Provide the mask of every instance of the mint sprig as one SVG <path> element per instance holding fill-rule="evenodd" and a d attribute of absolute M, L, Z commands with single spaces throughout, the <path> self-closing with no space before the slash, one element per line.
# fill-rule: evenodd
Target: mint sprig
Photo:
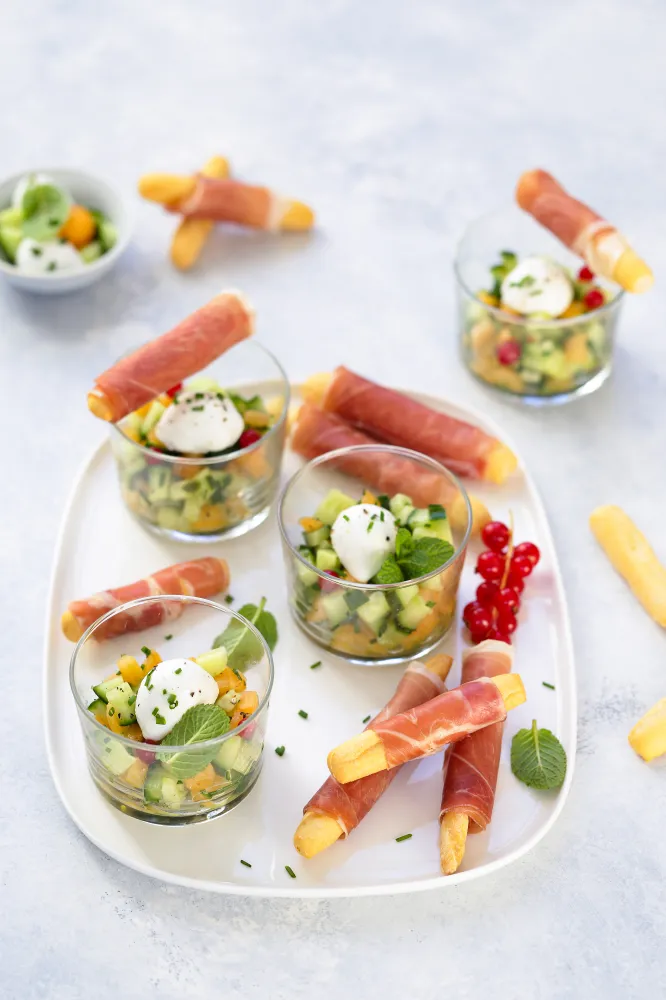
<path fill-rule="evenodd" d="M 224 646 L 228 655 L 228 665 L 233 668 L 244 669 L 247 665 L 261 660 L 262 648 L 247 625 L 234 619 L 220 635 L 213 642 L 212 649 Z M 263 597 L 259 605 L 249 604 L 244 605 L 238 610 L 239 614 L 253 624 L 263 637 L 272 652 L 278 640 L 278 631 L 275 617 L 265 609 L 266 599 Z"/>
<path fill-rule="evenodd" d="M 40 241 L 55 237 L 69 215 L 70 209 L 70 201 L 63 191 L 50 184 L 29 186 L 22 199 L 22 206 L 23 218 L 22 229 L 24 236 Z"/>
<path fill-rule="evenodd" d="M 391 584 L 400 582 L 404 580 L 403 573 L 394 556 L 389 554 L 375 576 L 373 582 L 380 584 Z"/>
<path fill-rule="evenodd" d="M 230 724 L 229 716 L 222 708 L 214 704 L 201 704 L 188 709 L 171 731 L 161 742 L 160 746 L 184 746 L 208 741 L 223 735 L 228 731 Z M 171 753 L 160 752 L 156 755 L 169 769 L 174 776 L 181 780 L 192 777 L 204 768 L 214 759 L 219 747 L 215 746 Z"/>
<path fill-rule="evenodd" d="M 378 584 L 392 584 L 417 578 L 434 572 L 450 559 L 455 550 L 449 541 L 433 537 L 425 537 L 415 540 L 408 529 L 402 528 L 397 531 L 396 542 L 396 554 L 387 556 L 372 582 Z"/>
<path fill-rule="evenodd" d="M 538 729 L 536 720 L 533 721 L 531 729 L 523 729 L 518 731 L 513 738 L 511 746 L 511 768 L 514 775 L 529 787 L 542 790 L 555 789 L 561 787 L 565 779 L 567 764 L 566 754 L 562 745 L 555 735 L 548 729 Z"/>

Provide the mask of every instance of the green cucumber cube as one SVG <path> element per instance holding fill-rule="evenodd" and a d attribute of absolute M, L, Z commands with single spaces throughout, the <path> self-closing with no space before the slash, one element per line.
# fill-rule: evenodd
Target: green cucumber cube
<path fill-rule="evenodd" d="M 316 511 L 314 516 L 324 523 L 325 525 L 332 526 L 337 518 L 345 509 L 356 505 L 357 501 L 339 490 L 333 488 L 321 502 Z"/>

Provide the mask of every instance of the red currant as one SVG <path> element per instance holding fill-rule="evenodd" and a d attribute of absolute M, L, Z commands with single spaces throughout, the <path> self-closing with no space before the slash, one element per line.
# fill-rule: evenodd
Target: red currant
<path fill-rule="evenodd" d="M 464 608 L 462 614 L 462 620 L 467 624 L 469 617 L 475 613 L 477 609 L 481 608 L 481 604 L 475 601 L 474 601 L 467 604 Z"/>
<path fill-rule="evenodd" d="M 500 613 L 506 610 L 514 614 L 518 611 L 520 604 L 519 595 L 513 587 L 506 586 L 500 590 L 495 594 L 493 602 L 494 606 Z"/>
<path fill-rule="evenodd" d="M 580 268 L 578 275 L 578 280 L 585 282 L 591 282 L 594 280 L 595 276 L 591 269 L 585 265 Z"/>
<path fill-rule="evenodd" d="M 337 589 L 337 585 L 332 581 L 322 579 L 320 582 L 320 590 L 324 593 L 328 593 Z M 340 574 L 333 570 L 327 571 L 325 575 L 340 579 Z"/>
<path fill-rule="evenodd" d="M 489 610 L 479 606 L 469 613 L 466 623 L 473 639 L 476 642 L 480 641 L 485 636 L 492 626 L 492 618 Z"/>
<path fill-rule="evenodd" d="M 246 448 L 260 439 L 261 435 L 258 431 L 252 428 L 244 430 L 239 440 L 238 445 L 240 449 Z"/>
<path fill-rule="evenodd" d="M 183 383 L 179 382 L 171 388 L 167 390 L 166 394 L 171 398 L 173 398 L 181 391 L 183 387 Z"/>
<path fill-rule="evenodd" d="M 493 582 L 484 581 L 477 589 L 476 594 L 477 602 L 484 606 L 492 606 L 499 589 L 498 584 Z"/>
<path fill-rule="evenodd" d="M 515 340 L 507 340 L 497 345 L 496 353 L 497 359 L 501 365 L 508 366 L 515 364 L 520 359 L 522 351 L 520 343 Z"/>
<path fill-rule="evenodd" d="M 507 609 L 504 609 L 498 612 L 496 627 L 498 631 L 505 635 L 509 635 L 515 632 L 518 623 L 515 614 Z"/>
<path fill-rule="evenodd" d="M 527 577 L 532 573 L 534 566 L 530 558 L 524 555 L 513 555 L 511 561 L 511 572 L 518 576 Z"/>
<path fill-rule="evenodd" d="M 137 747 L 134 751 L 136 756 L 145 763 L 149 765 L 155 761 L 155 752 Z M 151 740 L 146 742 L 152 742 Z"/>
<path fill-rule="evenodd" d="M 525 556 L 530 560 L 533 566 L 536 566 L 540 559 L 540 551 L 536 545 L 530 542 L 522 542 L 514 548 L 514 556 Z"/>
<path fill-rule="evenodd" d="M 501 553 L 507 547 L 510 537 L 510 531 L 506 525 L 497 521 L 492 521 L 485 525 L 481 534 L 482 540 L 490 551 Z"/>
<path fill-rule="evenodd" d="M 599 308 L 604 304 L 605 300 L 603 293 L 599 288 L 592 288 L 585 296 L 583 300 L 588 309 L 593 310 Z"/>
<path fill-rule="evenodd" d="M 486 638 L 511 644 L 511 640 L 509 636 L 500 632 L 497 628 L 492 628 L 487 634 Z"/>
<path fill-rule="evenodd" d="M 476 567 L 476 572 L 480 574 L 484 580 L 497 582 L 501 579 L 504 572 L 505 562 L 500 554 L 490 551 L 484 551 L 478 556 Z"/>
<path fill-rule="evenodd" d="M 518 595 L 522 594 L 525 585 L 523 576 L 515 572 L 510 569 L 506 582 L 508 587 L 515 591 Z"/>

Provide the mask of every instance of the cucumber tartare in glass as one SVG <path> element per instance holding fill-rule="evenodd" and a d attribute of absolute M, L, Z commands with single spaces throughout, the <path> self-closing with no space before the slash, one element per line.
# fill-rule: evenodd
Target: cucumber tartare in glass
<path fill-rule="evenodd" d="M 415 507 L 409 495 L 376 496 L 367 489 L 359 500 L 335 488 L 328 493 L 311 516 L 301 517 L 302 543 L 297 550 L 299 559 L 292 558 L 294 591 L 292 601 L 297 621 L 314 640 L 333 651 L 355 658 L 374 659 L 404 658 L 432 647 L 446 633 L 452 623 L 464 551 L 457 551 L 446 510 L 440 503 L 423 508 Z"/>
<path fill-rule="evenodd" d="M 511 393 L 524 396 L 565 397 L 602 382 L 609 370 L 620 297 L 585 265 L 573 272 L 545 255 L 519 256 L 511 250 L 500 251 L 498 262 L 490 268 L 488 287 L 477 291 L 474 296 L 461 293 L 464 357 L 471 371 L 485 382 Z"/>
<path fill-rule="evenodd" d="M 142 522 L 174 537 L 200 537 L 204 540 L 234 533 L 265 516 L 277 484 L 284 438 L 285 398 L 243 395 L 223 388 L 215 379 L 201 376 L 175 387 L 119 422 L 112 440 L 120 477 L 121 492 L 128 507 Z"/>
<path fill-rule="evenodd" d="M 79 270 L 99 259 L 116 244 L 117 234 L 113 222 L 95 207 L 77 204 L 70 193 L 46 174 L 36 173 L 23 177 L 15 187 L 10 205 L 0 211 L 0 253 L 5 260 L 26 275 L 45 275 Z"/>

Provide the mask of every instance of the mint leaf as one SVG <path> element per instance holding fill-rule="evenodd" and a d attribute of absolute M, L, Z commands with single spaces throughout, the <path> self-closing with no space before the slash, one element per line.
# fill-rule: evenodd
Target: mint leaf
<path fill-rule="evenodd" d="M 564 781 L 567 767 L 566 752 L 557 738 L 549 729 L 538 729 L 534 719 L 531 729 L 523 729 L 518 731 L 513 738 L 511 748 L 511 768 L 514 775 L 529 787 L 542 790 L 560 788 Z"/>
<path fill-rule="evenodd" d="M 55 237 L 66 220 L 70 210 L 70 200 L 59 188 L 49 184 L 29 187 L 23 197 L 22 204 L 23 220 L 22 229 L 24 236 L 40 241 Z"/>
<path fill-rule="evenodd" d="M 411 552 L 414 546 L 414 541 L 411 532 L 406 528 L 402 527 L 398 529 L 396 536 L 396 559 L 399 562 Z"/>
<path fill-rule="evenodd" d="M 389 555 L 386 559 L 373 579 L 373 582 L 377 584 L 391 584 L 401 582 L 404 578 L 402 571 L 393 555 Z"/>
<path fill-rule="evenodd" d="M 202 742 L 217 738 L 228 731 L 230 724 L 229 716 L 222 708 L 214 704 L 201 704 L 188 709 L 172 730 L 161 742 L 160 746 L 183 746 Z M 157 756 L 169 769 L 175 777 L 181 780 L 191 777 L 203 769 L 212 761 L 219 749 L 218 744 L 210 747 L 172 753 L 159 752 Z"/>
<path fill-rule="evenodd" d="M 454 547 L 447 541 L 433 537 L 423 537 L 414 542 L 411 550 L 406 555 L 398 554 L 398 561 L 407 581 L 434 572 L 450 559 L 454 552 Z"/>
<path fill-rule="evenodd" d="M 228 665 L 233 668 L 242 669 L 249 664 L 260 660 L 262 655 L 262 649 L 252 632 L 248 629 L 246 625 L 234 619 L 220 635 L 213 642 L 213 649 L 224 646 L 228 655 Z M 252 623 L 264 638 L 272 652 L 278 640 L 278 631 L 275 617 L 269 612 L 265 610 L 266 599 L 262 598 L 259 606 L 249 604 L 243 605 L 237 612 Z"/>

